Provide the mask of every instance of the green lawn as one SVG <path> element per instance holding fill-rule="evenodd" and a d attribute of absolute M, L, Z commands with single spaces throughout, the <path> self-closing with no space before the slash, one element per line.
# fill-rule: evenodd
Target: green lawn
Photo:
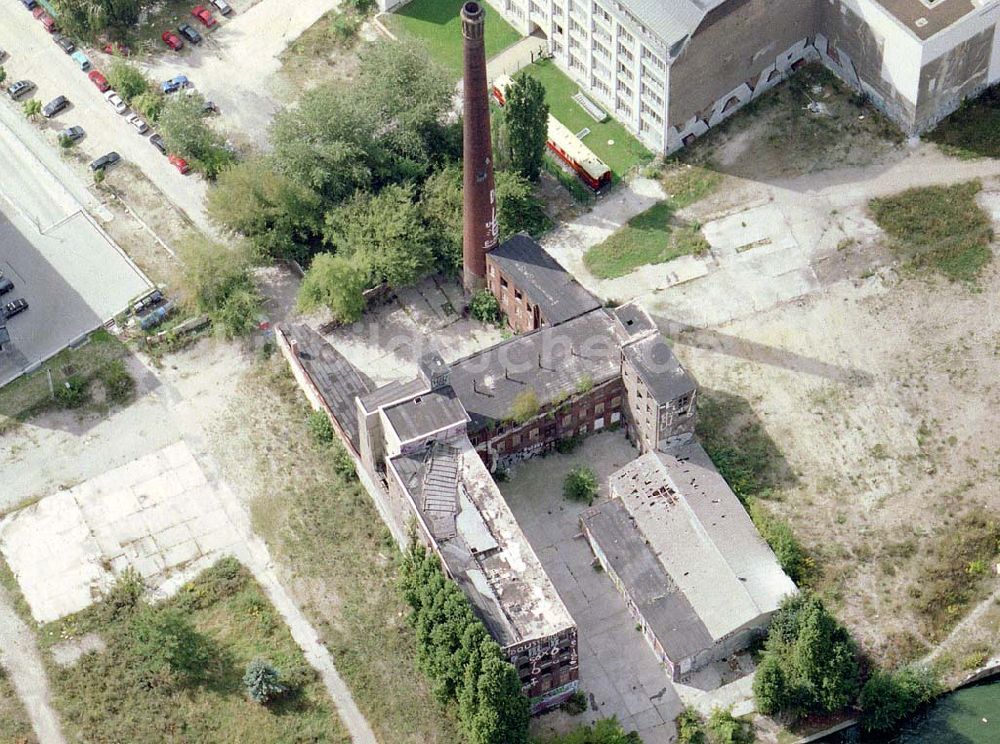
<path fill-rule="evenodd" d="M 892 247 L 915 267 L 933 269 L 954 280 L 973 280 L 992 259 L 991 245 L 993 234 L 990 218 L 976 201 L 976 194 L 982 189 L 979 180 L 950 186 L 940 186 L 910 189 L 894 196 L 872 200 L 868 206 L 875 221 L 886 233 L 892 241 Z"/>
<path fill-rule="evenodd" d="M 663 263 L 683 255 L 698 254 L 708 251 L 709 247 L 697 226 L 671 224 L 674 208 L 669 202 L 659 202 L 634 218 L 603 242 L 588 249 L 584 256 L 584 262 L 590 272 L 598 278 L 609 279 L 623 276 L 644 265 Z"/>
<path fill-rule="evenodd" d="M 622 178 L 633 166 L 651 160 L 653 155 L 617 121 L 611 118 L 601 124 L 596 121 L 571 98 L 579 91 L 579 86 L 566 75 L 550 60 L 542 60 L 529 66 L 522 72 L 532 75 L 545 86 L 551 114 L 576 134 L 587 127 L 591 132 L 582 139 L 584 143 L 609 166 L 616 178 Z"/>
<path fill-rule="evenodd" d="M 432 56 L 458 77 L 462 76 L 462 39 L 459 12 L 464 0 L 413 0 L 395 12 L 383 17 L 389 29 L 399 36 L 415 38 L 424 42 Z M 488 59 L 520 40 L 521 35 L 505 21 L 497 11 L 487 5 L 485 34 L 486 54 Z"/>
<path fill-rule="evenodd" d="M 104 651 L 87 653 L 69 667 L 59 667 L 46 655 L 56 703 L 69 741 L 106 742 L 232 742 L 268 744 L 275 742 L 317 742 L 345 744 L 350 741 L 318 676 L 305 660 L 282 619 L 247 570 L 230 557 L 209 568 L 171 598 L 156 605 L 121 609 L 114 613 L 103 603 L 41 628 L 42 648 L 88 632 L 97 632 L 107 644 Z M 273 664 L 290 693 L 266 706 L 248 700 L 241 680 L 248 662 L 259 656 Z M 193 637 L 170 633 L 148 633 L 151 614 L 176 612 L 193 626 Z"/>

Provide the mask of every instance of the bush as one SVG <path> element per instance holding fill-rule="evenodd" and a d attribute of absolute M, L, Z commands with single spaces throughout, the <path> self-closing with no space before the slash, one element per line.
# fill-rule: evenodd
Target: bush
<path fill-rule="evenodd" d="M 711 744 L 753 744 L 755 738 L 751 724 L 747 721 L 734 718 L 730 709 L 714 708 L 708 720 L 707 727 Z"/>
<path fill-rule="evenodd" d="M 524 423 L 538 415 L 540 409 L 540 405 L 535 392 L 533 388 L 528 388 L 517 395 L 512 403 L 509 417 L 511 421 L 520 424 Z"/>
<path fill-rule="evenodd" d="M 481 322 L 492 325 L 500 325 L 502 318 L 502 314 L 500 304 L 496 297 L 487 289 L 483 289 L 474 294 L 470 302 L 470 312 L 472 316 Z"/>
<path fill-rule="evenodd" d="M 307 313 L 324 305 L 329 308 L 335 320 L 341 323 L 350 323 L 359 319 L 364 311 L 366 304 L 363 292 L 369 287 L 367 272 L 357 261 L 329 253 L 320 253 L 314 258 L 301 283 L 297 299 L 299 308 Z"/>
<path fill-rule="evenodd" d="M 65 135 L 60 135 L 58 139 L 59 146 L 63 149 L 70 149 L 77 145 L 77 141 Z"/>
<path fill-rule="evenodd" d="M 705 744 L 706 741 L 702 718 L 695 708 L 687 706 L 676 719 L 675 724 L 678 731 L 678 744 Z"/>
<path fill-rule="evenodd" d="M 86 381 L 78 375 L 72 375 L 62 385 L 55 388 L 55 396 L 56 402 L 60 407 L 70 409 L 79 407 L 85 404 L 89 399 Z"/>
<path fill-rule="evenodd" d="M 250 277 L 253 254 L 246 246 L 241 245 L 231 248 L 204 240 L 193 239 L 181 244 L 180 249 L 182 264 L 180 280 L 188 306 L 195 311 L 208 314 L 224 336 L 231 338 L 248 334 L 255 328 L 260 308 L 260 297 Z"/>
<path fill-rule="evenodd" d="M 129 566 L 118 576 L 114 584 L 105 594 L 101 603 L 101 612 L 106 622 L 112 622 L 130 616 L 140 605 L 145 587 L 141 575 L 133 568 Z"/>
<path fill-rule="evenodd" d="M 858 701 L 863 712 L 862 725 L 867 731 L 888 731 L 938 695 L 942 689 L 938 675 L 931 669 L 925 667 L 907 666 L 893 672 L 876 670 L 863 687 Z"/>
<path fill-rule="evenodd" d="M 165 104 L 166 100 L 163 94 L 158 91 L 149 90 L 135 96 L 131 102 L 131 106 L 138 112 L 151 122 L 157 122 Z"/>
<path fill-rule="evenodd" d="M 334 445 L 333 460 L 333 466 L 336 473 L 346 479 L 353 479 L 357 476 L 354 460 L 343 445 L 339 441 Z"/>
<path fill-rule="evenodd" d="M 135 389 L 135 381 L 128 371 L 123 361 L 118 358 L 106 365 L 99 373 L 99 377 L 106 391 L 107 400 L 112 403 L 121 404 L 128 402 L 133 396 Z"/>
<path fill-rule="evenodd" d="M 563 703 L 561 707 L 568 715 L 574 716 L 584 713 L 588 708 L 588 701 L 586 696 L 582 691 L 577 690 Z"/>
<path fill-rule="evenodd" d="M 135 652 L 144 659 L 144 673 L 165 682 L 174 677 L 186 682 L 192 682 L 203 678 L 207 671 L 206 666 L 211 655 L 206 641 L 195 629 L 185 615 L 175 608 L 166 606 L 153 607 L 146 605 L 135 613 L 128 629 L 129 637 Z"/>
<path fill-rule="evenodd" d="M 812 560 L 794 534 L 788 523 L 769 513 L 755 500 L 749 500 L 749 513 L 754 524 L 764 539 L 774 552 L 782 568 L 797 585 L 807 578 L 812 565 Z"/>
<path fill-rule="evenodd" d="M 285 686 L 280 683 L 277 670 L 266 661 L 260 658 L 256 658 L 247 665 L 242 681 L 248 698 L 260 704 L 265 705 L 284 694 L 287 690 Z"/>
<path fill-rule="evenodd" d="M 595 471 L 588 466 L 578 465 L 571 470 L 565 478 L 563 490 L 566 498 L 575 501 L 585 502 L 590 506 L 598 493 L 598 481 Z"/>
<path fill-rule="evenodd" d="M 637 732 L 633 731 L 626 733 L 615 718 L 605 718 L 597 721 L 592 725 L 583 725 L 565 734 L 546 739 L 544 744 L 643 744 Z"/>
<path fill-rule="evenodd" d="M 329 445 L 333 443 L 335 438 L 335 431 L 331 422 L 327 414 L 322 411 L 312 411 L 307 418 L 307 427 L 312 437 L 318 444 Z"/>
<path fill-rule="evenodd" d="M 141 70 L 120 58 L 114 58 L 107 74 L 108 83 L 122 98 L 125 102 L 131 104 L 136 97 L 151 91 L 150 83 Z"/>

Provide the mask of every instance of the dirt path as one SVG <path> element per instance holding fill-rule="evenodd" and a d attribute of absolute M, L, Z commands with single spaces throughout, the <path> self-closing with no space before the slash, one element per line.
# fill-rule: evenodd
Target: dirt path
<path fill-rule="evenodd" d="M 14 610 L 10 596 L 4 589 L 0 587 L 0 663 L 9 675 L 14 687 L 26 710 L 36 734 L 41 744 L 65 744 L 58 717 L 51 705 L 51 694 L 42 660 L 32 631 Z"/>

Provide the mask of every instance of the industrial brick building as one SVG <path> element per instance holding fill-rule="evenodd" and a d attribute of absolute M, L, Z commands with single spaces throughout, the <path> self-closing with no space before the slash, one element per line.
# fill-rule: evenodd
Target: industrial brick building
<path fill-rule="evenodd" d="M 929 130 L 965 98 L 1000 80 L 1000 0 L 492 0 L 492 7 L 522 33 L 544 37 L 555 62 L 593 99 L 655 152 L 672 152 L 693 140 L 810 60 L 820 61 L 850 85 L 863 92 L 909 135 Z M 400 6 L 404 0 L 382 0 L 384 10 Z"/>

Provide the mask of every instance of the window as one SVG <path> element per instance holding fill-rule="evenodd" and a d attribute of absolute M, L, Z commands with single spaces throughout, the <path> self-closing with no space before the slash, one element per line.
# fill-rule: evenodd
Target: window
<path fill-rule="evenodd" d="M 616 408 L 620 406 L 621 404 L 621 398 L 620 396 L 616 396 L 612 398 L 610 403 L 611 407 Z"/>
<path fill-rule="evenodd" d="M 498 452 L 504 452 L 506 449 L 506 443 L 504 440 L 500 440 L 497 444 L 496 448 Z"/>
<path fill-rule="evenodd" d="M 599 415 L 603 413 L 606 405 L 602 402 L 595 404 L 594 413 L 595 415 Z"/>
<path fill-rule="evenodd" d="M 529 440 L 533 441 L 537 439 L 539 434 L 539 430 L 536 428 L 530 430 L 529 435 Z"/>
<path fill-rule="evenodd" d="M 512 443 L 515 447 L 521 443 L 522 438 L 520 433 L 517 433 L 513 435 L 512 439 Z"/>
<path fill-rule="evenodd" d="M 506 279 L 502 277 L 501 276 L 500 283 L 501 287 L 506 288 L 508 287 L 508 283 Z"/>
<path fill-rule="evenodd" d="M 515 288 L 514 294 L 515 298 L 515 299 L 519 300 L 523 299 L 523 295 L 522 295 L 521 291 Z"/>

